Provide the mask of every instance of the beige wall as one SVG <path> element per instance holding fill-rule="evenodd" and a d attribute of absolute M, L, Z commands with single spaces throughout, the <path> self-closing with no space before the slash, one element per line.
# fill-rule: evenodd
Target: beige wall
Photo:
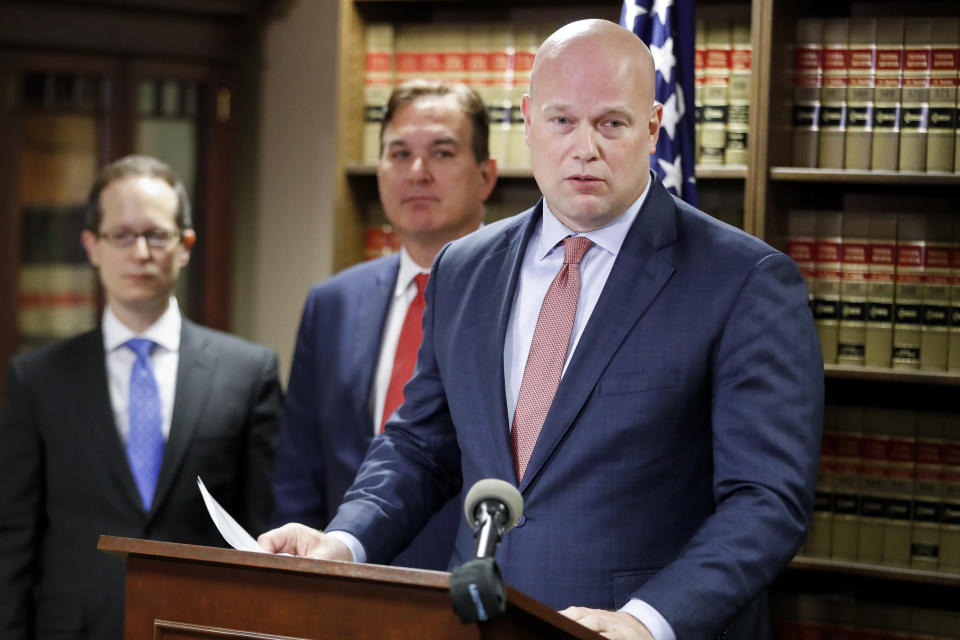
<path fill-rule="evenodd" d="M 255 159 L 247 164 L 245 182 L 240 187 L 234 291 L 233 329 L 238 334 L 274 348 L 280 354 L 282 379 L 287 380 L 298 322 L 305 295 L 312 284 L 331 275 L 333 260 L 333 186 L 338 0 L 294 0 L 283 4 L 282 14 L 271 19 L 264 32 L 260 60 L 254 66 L 254 76 L 248 80 L 259 84 L 260 104 L 248 117 L 246 152 Z"/>

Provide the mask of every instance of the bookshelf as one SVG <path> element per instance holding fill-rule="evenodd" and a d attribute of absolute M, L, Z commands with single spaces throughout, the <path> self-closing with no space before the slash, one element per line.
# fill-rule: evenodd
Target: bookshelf
<path fill-rule="evenodd" d="M 262 22 L 268 2 L 241 0 L 193 3 L 110 0 L 93 4 L 60 1 L 41 3 L 4 3 L 0 9 L 0 81 L 5 99 L 0 108 L 0 129 L 5 143 L 0 151 L 0 307 L 0 361 L 5 362 L 13 353 L 95 326 L 103 303 L 94 275 L 80 249 L 79 236 L 87 191 L 100 166 L 127 153 L 146 153 L 163 158 L 183 177 L 190 194 L 200 241 L 178 286 L 177 296 L 187 316 L 206 325 L 227 330 L 231 302 L 229 286 L 233 245 L 236 138 L 236 116 L 250 109 L 237 77 L 249 50 L 245 40 Z"/>
<path fill-rule="evenodd" d="M 364 227 L 378 221 L 370 219 L 371 203 L 376 203 L 375 167 L 362 161 L 363 129 L 365 25 L 377 22 L 390 22 L 396 25 L 423 23 L 449 23 L 467 25 L 482 23 L 541 23 L 558 26 L 575 19 L 595 17 L 618 21 L 620 2 L 589 3 L 582 0 L 537 1 L 517 3 L 506 0 L 435 0 L 419 1 L 397 0 L 340 0 L 340 32 L 337 98 L 338 108 L 336 186 L 334 198 L 336 238 L 334 268 L 340 270 L 364 259 Z M 748 166 L 742 165 L 700 165 L 697 170 L 701 200 L 706 210 L 727 221 L 750 230 L 752 224 L 744 212 Z M 524 210 L 534 203 L 539 194 L 528 169 L 501 165 L 497 187 L 488 204 L 488 218 L 493 219 Z M 701 17 L 715 20 L 750 20 L 751 4 L 746 0 L 701 2 Z"/>
<path fill-rule="evenodd" d="M 805 18 L 885 18 L 903 16 L 957 17 L 960 13 L 954 0 L 911 2 L 907 0 L 860 1 L 852 0 L 736 0 L 697 2 L 698 19 L 750 19 L 753 56 L 750 96 L 748 160 L 744 165 L 697 165 L 701 208 L 712 214 L 738 209 L 740 218 L 729 220 L 784 251 L 788 249 L 788 213 L 797 208 L 841 210 L 849 206 L 866 213 L 892 210 L 926 211 L 956 217 L 960 200 L 960 173 L 796 166 L 793 155 L 794 68 L 797 22 Z M 602 17 L 617 21 L 620 3 L 612 0 L 602 6 L 573 1 L 516 3 L 498 0 L 449 2 L 441 0 L 425 1 L 341 0 L 338 105 L 338 184 L 335 196 L 337 241 L 335 268 L 341 269 L 360 260 L 363 253 L 363 231 L 370 202 L 376 200 L 375 166 L 360 162 L 362 139 L 364 26 L 369 22 L 456 22 L 529 20 L 533 15 L 561 22 L 580 17 Z M 829 364 L 824 368 L 828 400 L 911 411 L 928 410 L 959 414 L 955 399 L 960 373 Z M 832 587 L 844 588 L 843 576 L 854 577 L 866 598 L 874 598 L 878 590 L 890 584 L 905 586 L 901 598 L 920 607 L 919 594 L 937 593 L 936 604 L 956 611 L 960 573 L 800 556 L 783 578 L 792 585 L 798 581 L 791 575 L 802 576 L 804 588 L 822 592 Z M 539 194 L 527 169 L 503 169 L 491 204 L 516 212 L 531 206 Z"/>

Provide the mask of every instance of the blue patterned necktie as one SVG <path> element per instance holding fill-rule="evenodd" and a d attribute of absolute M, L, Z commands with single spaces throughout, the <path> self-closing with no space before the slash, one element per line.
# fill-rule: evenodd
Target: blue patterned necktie
<path fill-rule="evenodd" d="M 129 405 L 129 433 L 126 448 L 129 463 L 145 510 L 149 511 L 151 506 L 163 456 L 164 444 L 162 429 L 162 411 L 158 385 L 153 370 L 150 355 L 156 345 L 152 340 L 141 338 L 134 338 L 124 344 L 136 354 L 136 360 L 131 371 Z"/>

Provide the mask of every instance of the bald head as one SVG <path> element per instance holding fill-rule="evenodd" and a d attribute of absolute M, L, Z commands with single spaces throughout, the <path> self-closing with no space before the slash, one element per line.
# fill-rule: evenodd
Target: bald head
<path fill-rule="evenodd" d="M 655 103 L 654 64 L 650 52 L 637 36 L 613 23 L 601 20 L 583 20 L 566 25 L 548 38 L 536 54 L 531 77 L 531 91 L 521 102 L 533 173 L 552 214 L 573 231 L 588 231 L 609 224 L 639 198 L 649 181 L 649 167 L 644 158 L 655 151 L 663 109 Z"/>
<path fill-rule="evenodd" d="M 639 79 L 639 84 L 649 95 L 650 106 L 655 96 L 655 67 L 653 57 L 646 45 L 635 34 L 612 22 L 600 19 L 586 19 L 566 24 L 549 36 L 537 51 L 531 74 L 530 96 L 535 99 L 534 88 L 540 70 L 551 63 L 574 64 L 590 64 L 592 60 L 602 58 L 609 76 L 606 81 L 615 82 L 629 74 Z"/>

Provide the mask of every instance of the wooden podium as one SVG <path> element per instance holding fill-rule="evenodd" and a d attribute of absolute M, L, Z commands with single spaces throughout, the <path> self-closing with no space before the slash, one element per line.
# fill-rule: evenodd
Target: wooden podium
<path fill-rule="evenodd" d="M 507 639 L 538 638 L 595 640 L 601 637 L 513 588 L 507 587 L 508 603 L 505 615 L 489 623 L 462 625 L 453 610 L 448 590 L 449 573 L 373 565 L 325 561 L 198 546 L 107 536 L 101 536 L 97 548 L 126 561 L 125 640 L 210 640 L 405 639 L 418 640 L 447 639 Z"/>

